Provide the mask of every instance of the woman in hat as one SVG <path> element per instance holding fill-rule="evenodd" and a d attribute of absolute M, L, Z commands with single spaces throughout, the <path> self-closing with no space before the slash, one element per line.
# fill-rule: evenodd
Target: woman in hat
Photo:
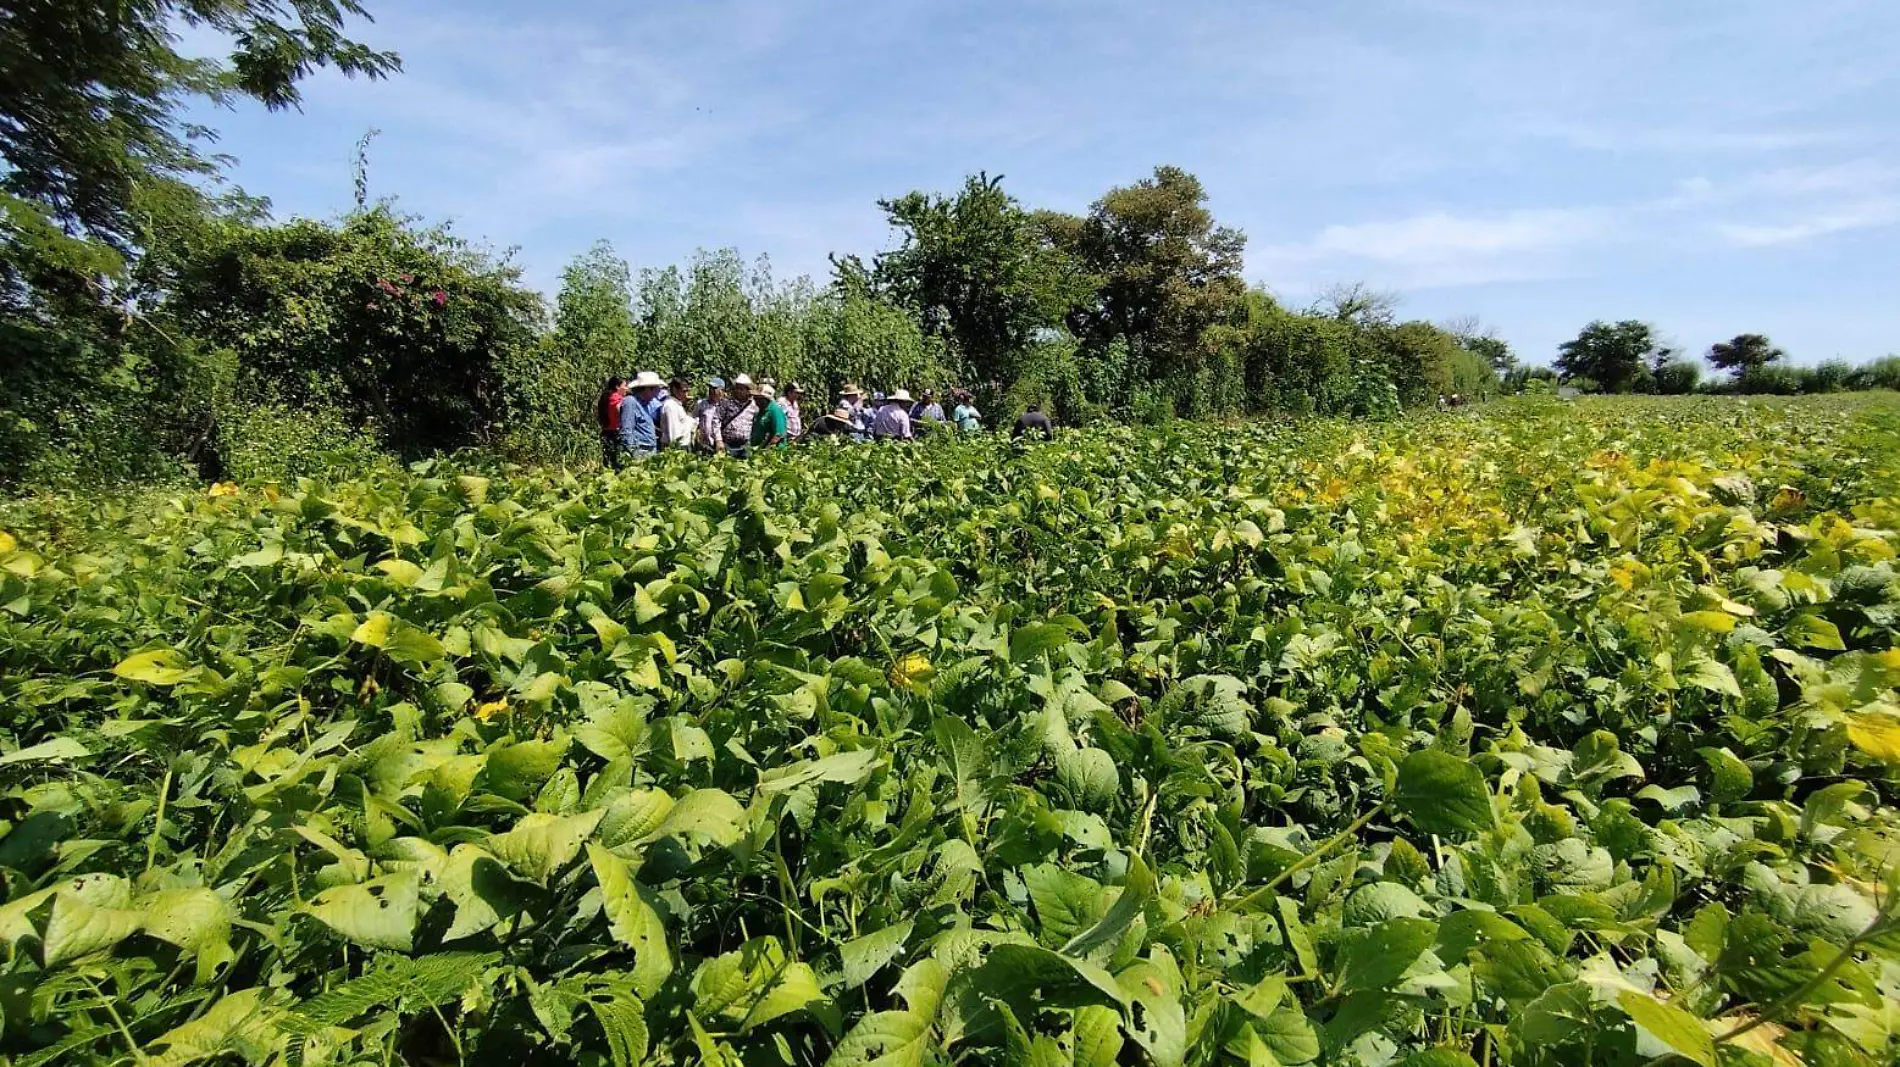
<path fill-rule="evenodd" d="M 913 400 L 905 389 L 899 388 L 890 393 L 876 413 L 873 429 L 873 438 L 878 441 L 908 441 L 914 439 L 909 410 Z"/>

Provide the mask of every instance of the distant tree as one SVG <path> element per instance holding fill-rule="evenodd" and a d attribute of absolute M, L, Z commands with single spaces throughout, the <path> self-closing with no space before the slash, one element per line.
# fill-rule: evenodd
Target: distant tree
<path fill-rule="evenodd" d="M 879 202 L 893 227 L 902 234 L 900 247 L 877 258 L 868 277 L 854 257 L 837 263 L 841 279 L 854 274 L 916 314 L 925 331 L 954 343 L 978 381 L 1013 377 L 1018 359 L 1040 332 L 1060 324 L 1069 307 L 1090 290 L 1069 258 L 1049 244 L 1035 218 L 1001 187 L 1001 178 L 980 174 L 967 178 L 962 189 L 951 197 L 914 192 Z"/>
<path fill-rule="evenodd" d="M 1161 166 L 1147 179 L 1107 192 L 1083 219 L 1046 214 L 1041 218 L 1053 244 L 1072 254 L 1097 284 L 1091 299 L 1073 309 L 1068 324 L 1090 347 L 1102 348 L 1119 336 L 1147 358 L 1152 372 L 1161 378 L 1197 370 L 1201 357 L 1200 335 L 1205 328 L 1239 312 L 1246 286 L 1241 276 L 1245 236 L 1239 230 L 1217 225 L 1205 204 L 1207 194 L 1198 179 L 1180 168 Z"/>
<path fill-rule="evenodd" d="M 1496 331 L 1485 325 L 1476 315 L 1465 315 L 1443 322 L 1439 327 L 1456 338 L 1460 347 L 1484 361 L 1499 376 L 1508 374 L 1518 362 L 1508 343 L 1497 336 Z"/>
<path fill-rule="evenodd" d="M 1323 291 L 1310 310 L 1310 314 L 1322 315 L 1359 328 L 1389 326 L 1395 323 L 1400 297 L 1394 292 L 1373 289 L 1362 282 L 1336 284 Z"/>
<path fill-rule="evenodd" d="M 1364 331 L 1392 383 L 1397 387 L 1401 402 L 1409 406 L 1419 406 L 1435 403 L 1437 398 L 1453 392 L 1453 365 L 1460 348 L 1454 336 L 1429 322 L 1415 321 L 1392 327 Z"/>
<path fill-rule="evenodd" d="M 1590 379 L 1605 393 L 1620 393 L 1633 391 L 1649 373 L 1648 362 L 1659 347 L 1652 326 L 1639 321 L 1626 320 L 1614 324 L 1598 321 L 1590 323 L 1576 338 L 1561 345 L 1556 363 L 1557 369 L 1568 379 Z"/>
<path fill-rule="evenodd" d="M 1719 342 L 1712 346 L 1707 357 L 1710 363 L 1720 369 L 1729 371 L 1736 379 L 1743 379 L 1784 358 L 1785 353 L 1774 346 L 1766 336 L 1758 334 L 1742 334 L 1724 342 Z"/>

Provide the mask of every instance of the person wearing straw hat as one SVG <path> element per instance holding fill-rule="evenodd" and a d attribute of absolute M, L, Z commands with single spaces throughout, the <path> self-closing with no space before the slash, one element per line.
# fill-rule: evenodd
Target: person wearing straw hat
<path fill-rule="evenodd" d="M 855 438 L 856 426 L 852 419 L 850 409 L 841 406 L 822 416 L 800 440 L 807 441 L 829 438 L 849 440 Z"/>
<path fill-rule="evenodd" d="M 715 418 L 723 450 L 735 458 L 744 458 L 749 454 L 752 427 L 757 411 L 752 391 L 754 383 L 748 375 L 740 374 L 731 379 L 731 395 L 718 406 Z"/>
<path fill-rule="evenodd" d="M 873 438 L 880 442 L 913 440 L 913 433 L 909 410 L 913 400 L 905 389 L 897 388 L 884 398 L 884 402 L 876 413 L 873 428 Z"/>
<path fill-rule="evenodd" d="M 846 411 L 853 427 L 852 435 L 854 440 L 867 441 L 871 438 L 872 422 L 875 416 L 875 411 L 865 403 L 862 391 L 857 385 L 847 383 L 840 391 L 840 408 Z"/>
<path fill-rule="evenodd" d="M 658 451 L 658 431 L 654 416 L 657 409 L 656 401 L 666 384 L 652 371 L 642 371 L 630 383 L 620 411 L 620 441 L 624 451 L 636 457 L 651 456 Z"/>
<path fill-rule="evenodd" d="M 762 384 L 758 391 L 756 411 L 752 424 L 750 444 L 755 451 L 762 448 L 783 447 L 787 439 L 787 421 L 785 412 L 776 399 L 774 387 L 770 384 Z"/>

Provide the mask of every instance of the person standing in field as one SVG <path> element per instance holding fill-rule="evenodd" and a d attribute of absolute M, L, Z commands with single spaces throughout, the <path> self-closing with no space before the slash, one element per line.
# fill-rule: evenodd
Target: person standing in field
<path fill-rule="evenodd" d="M 715 422 L 723 451 L 736 458 L 745 458 L 749 454 L 752 425 L 757 413 L 752 391 L 753 383 L 747 375 L 741 374 L 732 379 L 730 396 L 719 404 L 715 412 Z"/>
<path fill-rule="evenodd" d="M 782 449 L 787 439 L 787 419 L 785 411 L 775 397 L 773 387 L 767 384 L 760 387 L 756 404 L 756 412 L 752 421 L 750 444 L 753 450 L 778 447 Z"/>
<path fill-rule="evenodd" d="M 972 395 L 966 390 L 959 389 L 953 392 L 954 407 L 952 413 L 952 418 L 959 432 L 967 434 L 977 432 L 981 427 L 981 415 L 975 404 Z"/>
<path fill-rule="evenodd" d="M 603 463 L 610 468 L 618 468 L 620 464 L 619 437 L 620 407 L 625 395 L 625 379 L 615 376 L 605 380 L 596 404 L 596 414 L 603 450 Z"/>
<path fill-rule="evenodd" d="M 726 397 L 724 379 L 715 376 L 708 379 L 708 389 L 706 398 L 700 401 L 693 412 L 697 423 L 696 434 L 696 447 L 702 454 L 713 455 L 720 451 L 722 443 L 716 420 L 718 406 Z"/>
<path fill-rule="evenodd" d="M 788 440 L 796 440 L 805 433 L 801 408 L 804 391 L 800 383 L 793 381 L 787 384 L 779 403 L 784 412 L 786 423 L 786 436 Z"/>
<path fill-rule="evenodd" d="M 908 410 L 913 401 L 906 390 L 899 388 L 890 393 L 876 413 L 873 428 L 873 438 L 879 442 L 895 441 L 908 441 L 913 439 L 913 430 Z"/>
<path fill-rule="evenodd" d="M 861 389 L 856 384 L 846 384 L 840 391 L 841 409 L 847 412 L 852 424 L 852 439 L 859 441 L 867 441 L 871 439 L 873 421 L 876 413 L 865 404 Z"/>
<path fill-rule="evenodd" d="M 659 444 L 662 449 L 688 449 L 693 446 L 695 435 L 695 421 L 689 411 L 691 399 L 689 382 L 682 378 L 675 378 L 668 383 L 668 392 L 661 400 L 658 428 Z"/>
<path fill-rule="evenodd" d="M 657 400 L 665 384 L 651 371 L 641 372 L 630 384 L 620 406 L 620 443 L 623 450 L 637 458 L 654 455 L 657 451 L 659 442 L 654 415 L 657 410 Z"/>
<path fill-rule="evenodd" d="M 933 392 L 928 389 L 920 390 L 920 397 L 908 412 L 914 431 L 927 433 L 936 429 L 944 422 L 944 412 L 942 406 L 935 401 Z"/>
<path fill-rule="evenodd" d="M 1027 435 L 1047 441 L 1052 439 L 1054 426 L 1049 417 L 1042 412 L 1040 404 L 1031 403 L 1025 412 L 1016 422 L 1012 434 L 1012 438 L 1019 439 Z"/>

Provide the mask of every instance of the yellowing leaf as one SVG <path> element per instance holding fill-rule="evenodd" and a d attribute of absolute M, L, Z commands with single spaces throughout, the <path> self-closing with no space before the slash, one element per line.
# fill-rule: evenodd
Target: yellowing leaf
<path fill-rule="evenodd" d="M 0 531 L 0 554 L 10 553 L 16 550 L 18 544 L 15 538 L 9 533 L 5 531 Z"/>
<path fill-rule="evenodd" d="M 132 655 L 114 667 L 113 673 L 125 679 L 153 685 L 166 686 L 175 685 L 184 679 L 188 672 L 187 666 L 179 653 L 171 649 L 158 649 Z"/>
<path fill-rule="evenodd" d="M 371 647 L 382 649 L 387 643 L 395 619 L 387 613 L 379 611 L 370 614 L 351 634 L 351 641 Z"/>
<path fill-rule="evenodd" d="M 1884 711 L 1850 713 L 1846 719 L 1847 734 L 1852 744 L 1865 754 L 1889 763 L 1900 763 L 1900 717 Z"/>

